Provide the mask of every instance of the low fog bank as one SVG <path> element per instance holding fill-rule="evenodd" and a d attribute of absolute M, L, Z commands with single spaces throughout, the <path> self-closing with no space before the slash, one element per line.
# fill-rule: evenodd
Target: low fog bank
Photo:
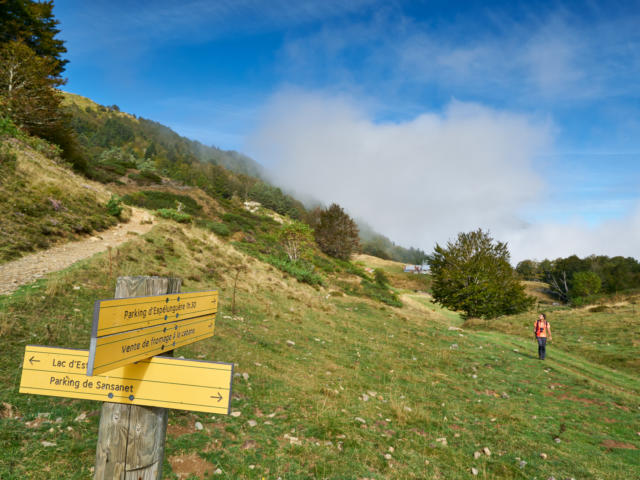
<path fill-rule="evenodd" d="M 363 219 L 379 232 L 401 245 L 419 247 L 429 253 L 437 242 L 444 243 L 461 232 L 481 228 L 490 230 L 495 238 L 509 242 L 513 263 L 522 259 L 597 254 L 638 256 L 637 246 L 640 242 L 640 206 L 631 218 L 605 224 L 595 229 L 578 223 L 531 225 L 519 213 L 535 205 L 545 194 L 545 183 L 535 168 L 535 155 L 551 147 L 551 127 L 548 122 L 537 122 L 521 114 L 499 111 L 475 104 L 453 101 L 440 113 L 426 112 L 411 120 L 399 123 L 374 121 L 369 113 L 350 99 L 305 92 L 288 90 L 275 95 L 264 110 L 259 127 L 248 141 L 249 152 L 270 167 L 272 179 L 301 198 L 315 198 L 327 204 L 337 202 L 354 217 Z"/>
<path fill-rule="evenodd" d="M 607 221 L 597 226 L 591 226 L 579 219 L 566 224 L 550 223 L 531 225 L 524 229 L 509 231 L 500 231 L 500 239 L 508 242 L 513 262 L 525 259 L 534 259 L 541 260 L 545 258 L 553 259 L 574 254 L 582 258 L 592 255 L 601 255 L 631 257 L 640 260 L 640 201 L 635 208 L 627 217 Z"/>

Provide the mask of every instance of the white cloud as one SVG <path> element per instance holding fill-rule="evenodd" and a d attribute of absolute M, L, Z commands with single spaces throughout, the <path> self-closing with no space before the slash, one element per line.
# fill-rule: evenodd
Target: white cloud
<path fill-rule="evenodd" d="M 478 228 L 510 231 L 524 226 L 518 215 L 519 209 L 542 195 L 543 183 L 531 165 L 534 154 L 549 144 L 549 127 L 517 114 L 500 112 L 478 105 L 453 101 L 442 113 L 426 113 L 403 123 L 377 123 L 350 99 L 290 90 L 276 95 L 266 109 L 260 127 L 251 139 L 249 146 L 251 153 L 272 167 L 277 182 L 297 192 L 317 198 L 326 203 L 337 202 L 358 218 L 362 218 L 380 232 L 403 244 L 417 246 L 430 250 L 436 241 L 443 242 L 460 232 Z"/>
<path fill-rule="evenodd" d="M 536 156 L 552 148 L 551 125 L 519 114 L 497 111 L 480 105 L 453 101 L 441 112 L 427 112 L 403 123 L 373 122 L 371 114 L 352 99 L 289 89 L 276 94 L 265 109 L 258 129 L 247 144 L 252 154 L 271 167 L 276 182 L 300 195 L 340 204 L 353 216 L 364 220 L 379 232 L 406 246 L 416 246 L 431 252 L 435 242 L 444 243 L 461 232 L 481 228 L 490 230 L 494 238 L 508 242 L 514 264 L 525 258 L 556 258 L 576 254 L 583 257 L 591 254 L 640 257 L 640 202 L 623 218 L 593 224 L 577 214 L 571 221 L 527 221 L 533 211 L 538 219 L 550 218 L 564 206 L 550 203 L 548 182 L 540 176 Z"/>
<path fill-rule="evenodd" d="M 629 215 L 621 219 L 609 220 L 596 226 L 591 226 L 580 220 L 576 220 L 566 223 L 548 223 L 531 226 L 522 230 L 504 231 L 502 239 L 508 241 L 513 260 L 518 261 L 526 258 L 541 260 L 545 258 L 553 259 L 575 254 L 582 258 L 593 254 L 613 256 L 629 256 L 640 259 L 640 201 L 636 206 Z"/>

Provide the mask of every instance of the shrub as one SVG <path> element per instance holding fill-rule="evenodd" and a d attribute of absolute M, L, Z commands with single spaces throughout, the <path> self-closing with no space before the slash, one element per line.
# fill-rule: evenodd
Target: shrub
<path fill-rule="evenodd" d="M 324 283 L 322 277 L 314 272 L 313 266 L 304 261 L 292 262 L 290 260 L 281 258 L 274 256 L 263 256 L 261 259 L 281 270 L 291 275 L 299 281 L 313 286 L 316 285 L 323 285 Z"/>
<path fill-rule="evenodd" d="M 145 185 L 158 184 L 162 183 L 162 179 L 159 175 L 152 171 L 144 169 L 137 173 L 133 172 L 128 175 L 128 177 L 135 181 L 140 185 Z"/>
<path fill-rule="evenodd" d="M 158 209 L 157 212 L 158 215 L 163 218 L 173 220 L 179 223 L 190 223 L 192 219 L 192 216 L 186 213 L 177 211 L 176 209 L 168 208 L 163 209 Z"/>
<path fill-rule="evenodd" d="M 121 197 L 116 195 L 112 195 L 106 205 L 107 212 L 111 215 L 115 217 L 119 218 L 123 210 L 122 201 Z"/>
<path fill-rule="evenodd" d="M 20 138 L 24 135 L 13 122 L 9 117 L 1 116 L 0 114 L 0 135 L 7 135 L 16 138 Z"/>
<path fill-rule="evenodd" d="M 229 228 L 226 224 L 218 222 L 214 222 L 207 220 L 199 220 L 197 223 L 198 226 L 207 229 L 211 231 L 217 235 L 225 237 L 230 236 L 231 232 Z"/>
<path fill-rule="evenodd" d="M 336 267 L 334 263 L 326 258 L 319 255 L 313 255 L 311 261 L 315 267 L 316 267 L 327 273 L 333 273 L 336 271 Z"/>
<path fill-rule="evenodd" d="M 226 213 L 222 216 L 222 220 L 228 225 L 231 230 L 235 232 L 237 231 L 250 232 L 254 230 L 256 226 L 256 222 L 252 219 L 247 216 L 230 213 Z"/>
<path fill-rule="evenodd" d="M 369 281 L 369 277 L 364 269 L 348 261 L 338 259 L 334 259 L 334 262 L 342 268 L 346 272 L 360 277 L 365 280 Z"/>
<path fill-rule="evenodd" d="M 128 169 L 136 168 L 135 158 L 130 154 L 117 147 L 114 147 L 110 149 L 103 151 L 98 158 L 98 161 L 100 168 L 116 173 L 119 175 L 125 175 Z"/>
<path fill-rule="evenodd" d="M 396 307 L 402 307 L 402 303 L 396 294 L 391 291 L 385 286 L 375 283 L 369 281 L 363 280 L 361 286 L 364 295 L 368 297 L 382 302 L 388 305 Z"/>
<path fill-rule="evenodd" d="M 383 270 L 379 269 L 375 269 L 374 273 L 374 277 L 376 284 L 382 287 L 386 287 L 389 283 L 389 280 L 387 276 Z"/>
<path fill-rule="evenodd" d="M 145 190 L 125 195 L 123 198 L 123 202 L 129 205 L 137 206 L 151 210 L 166 209 L 177 209 L 179 204 L 182 204 L 181 211 L 194 216 L 199 215 L 202 210 L 202 206 L 197 203 L 192 197 L 185 195 L 180 195 L 167 192 L 151 190 Z"/>

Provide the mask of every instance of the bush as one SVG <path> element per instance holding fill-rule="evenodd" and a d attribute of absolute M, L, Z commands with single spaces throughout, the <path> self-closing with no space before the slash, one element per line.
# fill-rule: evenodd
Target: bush
<path fill-rule="evenodd" d="M 234 232 L 238 231 L 242 231 L 246 233 L 254 231 L 256 227 L 256 223 L 254 219 L 251 219 L 246 216 L 230 213 L 225 213 L 222 217 L 222 219 L 229 227 Z"/>
<path fill-rule="evenodd" d="M 311 261 L 315 267 L 316 267 L 327 273 L 333 273 L 336 271 L 336 267 L 334 263 L 326 258 L 319 255 L 313 255 Z"/>
<path fill-rule="evenodd" d="M 115 217 L 120 218 L 123 209 L 121 197 L 116 195 L 112 195 L 106 205 L 107 212 L 111 215 Z"/>
<path fill-rule="evenodd" d="M 292 262 L 288 259 L 284 259 L 273 256 L 264 256 L 260 259 L 291 275 L 299 281 L 313 286 L 316 285 L 323 285 L 324 283 L 322 277 L 314 272 L 313 266 L 304 261 Z"/>
<path fill-rule="evenodd" d="M 163 218 L 173 220 L 179 223 L 190 223 L 192 219 L 192 216 L 186 213 L 178 211 L 174 209 L 168 208 L 166 209 L 158 209 L 157 212 L 158 215 Z"/>
<path fill-rule="evenodd" d="M 196 216 L 200 214 L 202 210 L 202 206 L 197 203 L 192 197 L 184 195 L 175 194 L 168 192 L 148 190 L 128 194 L 123 197 L 123 203 L 130 205 L 137 206 L 151 210 L 168 209 L 177 209 L 181 204 L 180 211 L 192 215 Z"/>
<path fill-rule="evenodd" d="M 389 280 L 387 276 L 383 270 L 379 269 L 375 269 L 374 273 L 374 277 L 376 284 L 382 287 L 386 287 L 389 283 Z"/>
<path fill-rule="evenodd" d="M 368 297 L 382 302 L 388 305 L 396 307 L 402 307 L 402 303 L 396 294 L 392 292 L 385 286 L 367 281 L 363 280 L 361 286 L 364 295 Z"/>
<path fill-rule="evenodd" d="M 342 268 L 346 272 L 360 277 L 365 280 L 369 281 L 369 277 L 364 269 L 348 261 L 338 259 L 334 259 L 334 262 Z"/>
<path fill-rule="evenodd" d="M 0 135 L 7 135 L 15 138 L 19 138 L 24 137 L 24 135 L 13 122 L 10 118 L 0 115 Z"/>
<path fill-rule="evenodd" d="M 108 150 L 103 151 L 98 158 L 99 168 L 113 172 L 121 176 L 126 174 L 127 170 L 130 169 L 136 168 L 136 162 L 134 156 L 117 147 L 115 147 Z"/>
<path fill-rule="evenodd" d="M 367 279 L 363 279 L 359 286 L 355 286 L 351 283 L 337 281 L 336 283 L 344 290 L 346 294 L 355 296 L 366 297 L 373 299 L 394 307 L 402 307 L 402 304 L 397 295 L 387 288 L 374 283 Z"/>
<path fill-rule="evenodd" d="M 220 236 L 227 237 L 232 233 L 229 228 L 226 224 L 218 222 L 214 222 L 207 220 L 200 220 L 196 223 L 199 227 L 207 229 Z"/>
<path fill-rule="evenodd" d="M 162 183 L 162 179 L 159 175 L 152 171 L 144 169 L 137 173 L 133 172 L 128 175 L 129 178 L 135 181 L 140 185 L 145 185 L 158 184 Z"/>

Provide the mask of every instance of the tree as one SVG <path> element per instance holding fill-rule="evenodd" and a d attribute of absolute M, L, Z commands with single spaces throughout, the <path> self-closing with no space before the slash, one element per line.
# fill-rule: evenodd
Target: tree
<path fill-rule="evenodd" d="M 434 299 L 447 308 L 463 311 L 466 317 L 494 318 L 500 315 L 517 313 L 527 310 L 533 303 L 533 298 L 528 297 L 509 262 L 510 256 L 506 243 L 494 242 L 487 232 L 480 229 L 473 232 L 459 234 L 457 239 L 453 244 L 450 240 L 444 248 L 437 244 L 428 260 L 433 278 L 432 288 Z"/>
<path fill-rule="evenodd" d="M 599 292 L 602 284 L 599 276 L 594 271 L 583 271 L 583 272 L 574 273 L 571 292 L 571 298 L 582 297 L 587 297 L 595 294 Z"/>
<path fill-rule="evenodd" d="M 60 109 L 61 95 L 55 88 L 61 85 L 65 82 L 54 76 L 55 64 L 49 59 L 37 56 L 28 46 L 20 42 L 13 41 L 2 45 L 0 49 L 0 113 L 10 118 L 18 125 L 32 134 L 49 138 L 54 136 L 55 132 L 65 128 L 65 117 Z"/>
<path fill-rule="evenodd" d="M 309 226 L 300 222 L 294 221 L 283 226 L 279 233 L 279 241 L 288 257 L 291 262 L 295 262 L 308 256 L 313 244 L 313 231 Z"/>
<path fill-rule="evenodd" d="M 539 268 L 539 264 L 532 260 L 523 260 L 517 264 L 515 271 L 524 279 L 527 280 L 538 280 Z"/>
<path fill-rule="evenodd" d="M 349 260 L 350 256 L 359 246 L 359 242 L 358 227 L 351 217 L 337 204 L 333 204 L 328 208 L 320 211 L 317 217 L 317 225 L 315 225 L 315 235 L 316 241 L 321 250 L 328 255 L 334 257 L 344 260 Z"/>
<path fill-rule="evenodd" d="M 0 4 L 0 44 L 4 44 L 17 41 L 25 44 L 39 57 L 47 59 L 52 65 L 51 74 L 58 78 L 62 73 L 68 60 L 62 59 L 62 54 L 67 52 L 63 41 L 55 38 L 60 31 L 57 27 L 60 22 L 53 17 L 53 1 L 36 2 L 28 0 L 2 0 Z"/>

